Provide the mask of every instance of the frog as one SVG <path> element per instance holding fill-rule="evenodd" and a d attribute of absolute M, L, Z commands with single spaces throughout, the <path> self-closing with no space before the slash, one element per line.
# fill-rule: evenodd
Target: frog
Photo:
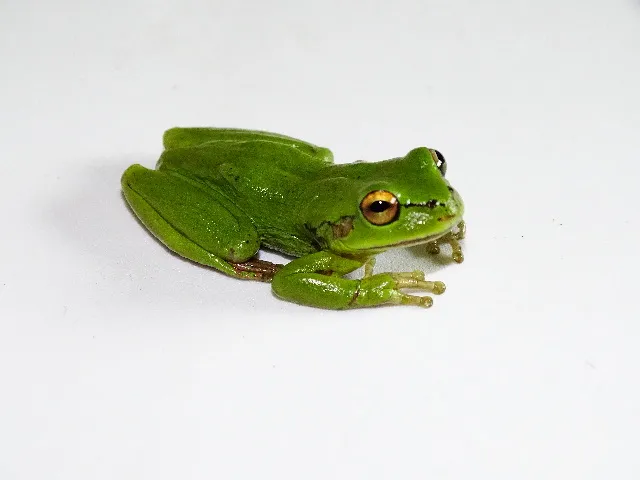
<path fill-rule="evenodd" d="M 427 253 L 438 254 L 443 245 L 451 246 L 451 258 L 458 263 L 464 261 L 460 241 L 465 235 L 464 204 L 460 195 L 445 178 L 447 163 L 441 152 L 433 148 L 417 147 L 400 157 L 378 161 L 360 161 L 335 164 L 331 150 L 296 138 L 265 131 L 230 128 L 200 127 L 175 127 L 164 132 L 163 150 L 153 170 L 136 163 L 126 169 L 121 178 L 122 193 L 130 208 L 144 226 L 168 249 L 189 260 L 210 267 L 234 278 L 270 282 L 273 294 L 278 298 L 306 306 L 338 310 L 386 305 L 433 306 L 433 296 L 445 292 L 444 282 L 427 280 L 423 271 L 374 273 L 375 256 L 389 249 L 423 245 Z M 259 259 L 260 249 L 279 252 L 292 260 L 284 264 Z M 362 278 L 349 278 L 350 274 L 362 268 Z"/>

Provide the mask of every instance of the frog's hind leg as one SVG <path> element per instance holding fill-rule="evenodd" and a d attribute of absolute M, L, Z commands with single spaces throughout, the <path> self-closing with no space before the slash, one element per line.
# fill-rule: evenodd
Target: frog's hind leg
<path fill-rule="evenodd" d="M 259 249 L 260 243 L 258 235 L 250 219 L 217 191 L 174 173 L 147 169 L 139 165 L 133 165 L 124 172 L 121 180 L 124 195 L 131 208 L 145 226 L 164 244 L 171 250 L 188 259 L 214 268 L 234 277 L 269 281 L 280 266 L 254 258 Z"/>

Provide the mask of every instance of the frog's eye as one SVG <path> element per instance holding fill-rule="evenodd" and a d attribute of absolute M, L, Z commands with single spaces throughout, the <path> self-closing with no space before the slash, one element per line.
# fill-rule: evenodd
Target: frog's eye
<path fill-rule="evenodd" d="M 385 225 L 397 219 L 399 212 L 399 204 L 395 195 L 388 191 L 382 190 L 377 190 L 369 193 L 365 196 L 360 205 L 360 208 L 365 218 L 371 223 L 375 225 Z"/>
<path fill-rule="evenodd" d="M 446 173 L 447 167 L 446 161 L 444 157 L 438 150 L 432 149 L 431 151 L 433 155 L 436 165 L 443 177 L 444 177 Z"/>

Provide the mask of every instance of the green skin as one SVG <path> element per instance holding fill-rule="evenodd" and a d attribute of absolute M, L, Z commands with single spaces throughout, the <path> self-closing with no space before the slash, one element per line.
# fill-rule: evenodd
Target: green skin
<path fill-rule="evenodd" d="M 438 253 L 440 244 L 451 244 L 456 262 L 463 261 L 457 240 L 464 236 L 463 202 L 439 169 L 435 152 L 424 147 L 413 149 L 405 157 L 371 163 L 334 164 L 330 150 L 292 138 L 272 133 L 233 129 L 197 128 L 173 128 L 164 133 L 164 150 L 154 171 L 139 165 L 131 165 L 122 175 L 122 188 L 129 205 L 145 226 L 172 251 L 191 260 L 214 268 L 236 278 L 271 281 L 274 294 L 283 299 L 315 307 L 341 309 L 391 304 L 413 304 L 428 307 L 433 303 L 430 296 L 405 294 L 401 289 L 408 288 L 438 294 L 444 292 L 444 283 L 425 281 L 423 272 L 373 274 L 373 256 L 390 248 L 425 243 L 430 253 Z M 361 203 L 367 194 L 379 190 L 393 192 L 399 204 L 396 219 L 384 225 L 374 225 L 363 214 Z M 260 247 L 273 249 L 298 258 L 283 266 L 257 259 Z M 343 276 L 365 265 L 365 276 L 361 279 L 348 279 Z"/>

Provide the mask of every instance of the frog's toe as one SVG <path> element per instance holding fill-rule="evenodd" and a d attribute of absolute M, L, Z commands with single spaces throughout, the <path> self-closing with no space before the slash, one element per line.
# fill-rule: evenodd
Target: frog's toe
<path fill-rule="evenodd" d="M 466 234 L 466 224 L 464 220 L 462 220 L 458 223 L 457 228 L 457 230 L 454 235 L 457 240 L 461 240 L 465 238 Z"/>
<path fill-rule="evenodd" d="M 396 299 L 396 303 L 403 305 L 411 305 L 418 306 L 424 308 L 429 308 L 433 305 L 433 301 L 432 297 L 428 296 L 422 296 L 410 295 L 399 292 L 398 291 Z"/>
<path fill-rule="evenodd" d="M 424 273 L 418 271 L 412 272 L 391 273 L 394 283 L 393 294 L 391 298 L 391 303 L 406 305 L 414 305 L 426 308 L 431 307 L 433 303 L 433 299 L 427 295 L 413 295 L 402 292 L 401 289 L 406 289 L 417 290 L 437 295 L 443 294 L 446 288 L 444 283 L 440 281 L 430 281 L 424 280 Z"/>
<path fill-rule="evenodd" d="M 434 281 L 433 292 L 433 293 L 438 295 L 443 294 L 446 290 L 446 286 L 443 282 L 439 281 Z"/>
<path fill-rule="evenodd" d="M 430 281 L 424 280 L 424 274 L 417 278 L 410 275 L 417 272 L 409 272 L 409 276 L 407 273 L 391 274 L 396 283 L 396 289 L 406 288 L 420 290 L 439 295 L 443 293 L 447 289 L 444 283 L 440 281 Z"/>
<path fill-rule="evenodd" d="M 391 274 L 396 278 L 398 279 L 421 280 L 425 280 L 425 276 L 424 272 L 420 271 L 414 271 L 410 272 L 399 272 Z"/>
<path fill-rule="evenodd" d="M 432 242 L 428 242 L 425 246 L 427 253 L 436 255 L 441 252 L 441 245 L 449 245 L 451 249 L 451 258 L 457 263 L 462 263 L 464 259 L 462 248 L 459 242 L 460 239 L 464 238 L 464 225 L 457 233 L 450 232 Z"/>

